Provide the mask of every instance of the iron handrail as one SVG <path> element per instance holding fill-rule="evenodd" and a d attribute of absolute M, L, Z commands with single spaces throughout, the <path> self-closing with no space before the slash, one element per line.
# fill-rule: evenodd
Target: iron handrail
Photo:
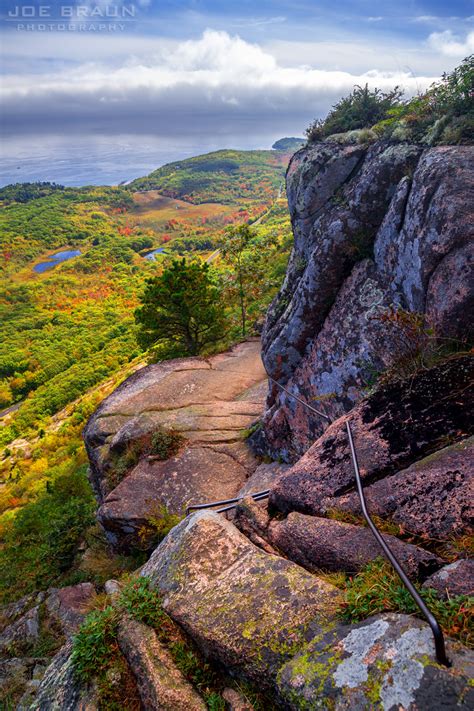
<path fill-rule="evenodd" d="M 437 620 L 425 603 L 403 569 L 400 563 L 380 533 L 373 521 L 368 511 L 362 484 L 355 446 L 349 421 L 346 421 L 346 426 L 350 449 L 352 462 L 355 474 L 357 489 L 360 501 L 362 513 L 371 531 L 398 575 L 429 624 L 433 634 L 435 646 L 436 656 L 439 663 L 445 666 L 451 666 L 446 654 L 443 632 Z"/>
<path fill-rule="evenodd" d="M 269 496 L 269 489 L 263 491 L 246 494 L 242 496 L 223 500 L 219 500 L 200 504 L 191 505 L 186 508 L 186 515 L 188 515 L 190 511 L 195 510 L 203 509 L 212 508 L 216 506 L 222 506 L 228 504 L 236 504 L 244 498 L 250 496 L 253 498 L 262 496 L 263 499 L 265 495 Z"/>
<path fill-rule="evenodd" d="M 318 410 L 303 400 L 287 389 L 275 379 L 269 375 L 264 365 L 268 379 L 275 384 L 284 392 L 301 404 L 314 413 L 327 420 L 331 425 L 332 421 L 331 418 L 326 414 Z"/>

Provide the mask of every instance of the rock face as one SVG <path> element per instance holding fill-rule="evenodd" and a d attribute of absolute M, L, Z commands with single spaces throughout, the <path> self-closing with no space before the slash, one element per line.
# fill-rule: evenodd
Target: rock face
<path fill-rule="evenodd" d="M 71 644 L 67 643 L 58 653 L 48 668 L 39 688 L 37 697 L 30 707 L 30 711 L 98 711 L 99 707 L 96 695 L 93 689 L 87 688 L 78 681 L 71 662 Z"/>
<path fill-rule="evenodd" d="M 163 597 L 163 608 L 182 628 L 190 634 L 207 656 L 217 660 L 230 670 L 264 684 L 272 684 L 271 677 L 286 660 L 330 620 L 339 595 L 336 589 L 286 559 L 266 554 L 257 548 L 230 523 L 216 513 L 195 514 L 178 525 L 157 548 L 142 570 Z"/>
<path fill-rule="evenodd" d="M 385 369 L 411 350 L 412 344 L 400 324 L 383 317 L 399 309 L 421 315 L 438 336 L 459 339 L 472 337 L 472 326 L 465 317 L 474 301 L 473 256 L 474 146 L 450 146 L 421 150 L 418 146 L 375 144 L 368 146 L 321 143 L 304 148 L 295 154 L 287 172 L 287 191 L 294 235 L 294 248 L 283 287 L 269 310 L 262 338 L 264 362 L 270 374 L 303 400 L 318 403 L 333 420 L 348 411 L 360 400 L 371 374 Z M 271 386 L 264 426 L 266 450 L 291 462 L 304 453 L 325 428 L 325 421 L 312 415 L 275 386 Z"/>
<path fill-rule="evenodd" d="M 268 537 L 270 542 L 292 560 L 315 572 L 322 569 L 334 571 L 356 572 L 378 556 L 383 554 L 370 529 L 333 520 L 307 516 L 293 512 L 284 521 L 272 523 L 268 530 Z M 442 565 L 442 559 L 414 545 L 405 543 L 390 535 L 383 535 L 386 541 L 410 577 L 423 579 Z"/>
<path fill-rule="evenodd" d="M 157 516 L 161 507 L 172 513 L 182 513 L 188 504 L 235 496 L 259 464 L 243 440 L 243 432 L 262 415 L 267 388 L 265 374 L 260 357 L 260 343 L 257 338 L 234 347 L 231 351 L 207 359 L 199 358 L 180 359 L 146 367 L 130 377 L 100 406 L 87 425 L 84 436 L 91 465 L 91 479 L 100 505 L 98 517 L 112 544 L 118 549 L 126 551 L 141 545 L 139 533 L 151 515 Z M 160 428 L 177 431 L 186 439 L 177 456 L 164 461 L 139 450 L 144 439 L 152 437 Z M 136 451 L 131 466 L 118 477 L 117 472 L 127 459 L 127 453 Z"/>
<path fill-rule="evenodd" d="M 367 487 L 364 492 L 371 513 L 384 517 L 389 517 L 396 523 L 402 525 L 405 530 L 418 535 L 439 540 L 470 532 L 474 521 L 474 480 L 472 463 L 474 459 L 474 438 L 471 437 L 454 445 L 444 448 L 412 465 Z M 359 497 L 354 493 L 324 501 L 325 507 L 360 514 Z"/>
<path fill-rule="evenodd" d="M 444 598 L 449 598 L 459 595 L 467 595 L 472 596 L 474 593 L 474 560 L 468 559 L 461 559 L 444 567 L 428 578 L 424 583 L 424 587 L 434 589 Z"/>
<path fill-rule="evenodd" d="M 92 601 L 96 594 L 94 587 L 91 583 L 83 583 L 73 586 L 69 586 L 62 588 L 51 588 L 48 592 L 48 596 L 46 600 L 46 606 L 50 617 L 58 622 L 62 629 L 63 633 L 66 637 L 71 637 L 78 629 L 87 613 Z"/>

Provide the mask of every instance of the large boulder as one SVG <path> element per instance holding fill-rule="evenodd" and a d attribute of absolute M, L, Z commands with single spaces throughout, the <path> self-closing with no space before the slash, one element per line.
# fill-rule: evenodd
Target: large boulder
<path fill-rule="evenodd" d="M 172 618 L 191 635 L 206 656 L 216 659 L 231 671 L 271 686 L 279 667 L 307 641 L 325 627 L 331 618 L 339 596 L 337 589 L 289 561 L 266 553 L 257 548 L 230 523 L 215 513 L 206 512 L 193 515 L 179 524 L 156 549 L 142 570 L 163 597 L 163 607 Z"/>
<path fill-rule="evenodd" d="M 449 669 L 436 663 L 432 633 L 427 624 L 406 615 L 385 614 L 370 618 L 356 625 L 337 625 L 314 640 L 281 669 L 278 680 L 280 692 L 285 701 L 285 708 L 295 711 L 302 709 L 334 708 L 343 711 L 361 711 L 368 709 L 375 711 L 394 711 L 399 708 L 408 711 L 425 711 L 467 709 L 474 705 L 474 690 L 470 682 L 474 668 L 474 654 L 448 640 L 447 651 L 453 666 Z"/>
<path fill-rule="evenodd" d="M 471 532 L 474 519 L 473 491 L 474 475 L 472 464 L 474 460 L 474 438 L 471 437 L 456 444 L 444 448 L 424 458 L 410 466 L 367 487 L 364 492 L 371 514 L 390 519 L 403 527 L 406 531 L 419 536 L 436 540 L 444 540 Z M 360 502 L 357 494 L 350 493 L 342 496 L 324 501 L 323 508 L 328 509 L 334 508 L 344 512 L 360 514 Z"/>
<path fill-rule="evenodd" d="M 250 339 L 227 352 L 208 358 L 193 358 L 173 360 L 143 368 L 132 375 L 100 405 L 85 428 L 84 437 L 90 463 L 90 477 L 100 505 L 98 516 L 111 544 L 118 550 L 127 551 L 142 545 L 140 534 L 151 516 L 157 516 L 161 511 L 180 515 L 189 504 L 235 496 L 259 464 L 245 442 L 246 432 L 262 415 L 267 389 L 265 374 L 260 356 L 260 340 Z M 168 451 L 159 443 L 171 434 L 176 446 Z"/>
<path fill-rule="evenodd" d="M 375 144 L 369 147 L 321 143 L 304 148 L 292 158 L 287 175 L 287 188 L 294 235 L 294 248 L 284 284 L 268 313 L 262 337 L 264 362 L 270 374 L 291 392 L 309 402 L 318 403 L 332 419 L 352 409 L 373 377 L 408 354 L 413 344 L 387 316 L 400 310 L 413 314 L 440 338 L 467 340 L 473 335 L 472 325 L 467 317 L 474 300 L 472 251 L 474 188 L 474 146 L 442 146 L 422 151 L 419 146 Z M 291 462 L 302 455 L 327 426 L 324 419 L 319 419 L 274 385 L 270 389 L 260 448 Z"/>
<path fill-rule="evenodd" d="M 334 505 L 333 499 L 355 489 L 355 477 L 350 456 L 346 427 L 346 422 L 350 421 L 358 456 L 362 480 L 366 486 L 396 472 L 421 459 L 448 440 L 460 439 L 472 429 L 472 391 L 473 359 L 467 355 L 419 372 L 407 381 L 391 382 L 378 389 L 349 413 L 336 420 L 295 465 L 280 477 L 271 490 L 270 501 L 273 506 L 286 513 L 293 510 L 311 514 L 321 514 Z"/>
<path fill-rule="evenodd" d="M 381 548 L 368 528 L 358 526 L 333 520 L 304 515 L 293 511 L 282 521 L 276 521 L 268 527 L 268 537 L 270 542 L 292 560 L 315 572 L 319 570 L 356 572 L 378 556 L 383 555 Z M 398 559 L 410 577 L 423 579 L 442 565 L 442 560 L 435 555 L 416 546 L 399 540 L 395 536 L 384 534 L 384 539 Z"/>

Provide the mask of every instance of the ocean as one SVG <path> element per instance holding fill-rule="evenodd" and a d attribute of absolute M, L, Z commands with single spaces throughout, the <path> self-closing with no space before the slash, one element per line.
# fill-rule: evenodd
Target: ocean
<path fill-rule="evenodd" d="M 279 136 L 253 136 L 233 138 L 229 136 L 174 138 L 146 135 L 118 135 L 108 136 L 88 134 L 70 137 L 63 135 L 30 135 L 3 138 L 1 151 L 0 186 L 20 182 L 49 181 L 68 186 L 101 185 L 117 185 L 145 175 L 164 164 L 215 150 L 230 148 L 245 150 L 270 147 Z"/>

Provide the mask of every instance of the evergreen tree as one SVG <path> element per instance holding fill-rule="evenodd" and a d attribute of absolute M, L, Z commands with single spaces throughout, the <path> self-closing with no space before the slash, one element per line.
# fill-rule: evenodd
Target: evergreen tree
<path fill-rule="evenodd" d="M 159 346 L 168 356 L 187 355 L 197 355 L 205 349 L 221 340 L 225 334 L 225 324 L 219 289 L 212 277 L 208 263 L 188 262 L 183 258 L 172 261 L 171 265 L 159 276 L 147 280 L 144 293 L 141 298 L 142 306 L 135 311 L 135 320 L 139 327 L 137 340 L 142 347 Z"/>

